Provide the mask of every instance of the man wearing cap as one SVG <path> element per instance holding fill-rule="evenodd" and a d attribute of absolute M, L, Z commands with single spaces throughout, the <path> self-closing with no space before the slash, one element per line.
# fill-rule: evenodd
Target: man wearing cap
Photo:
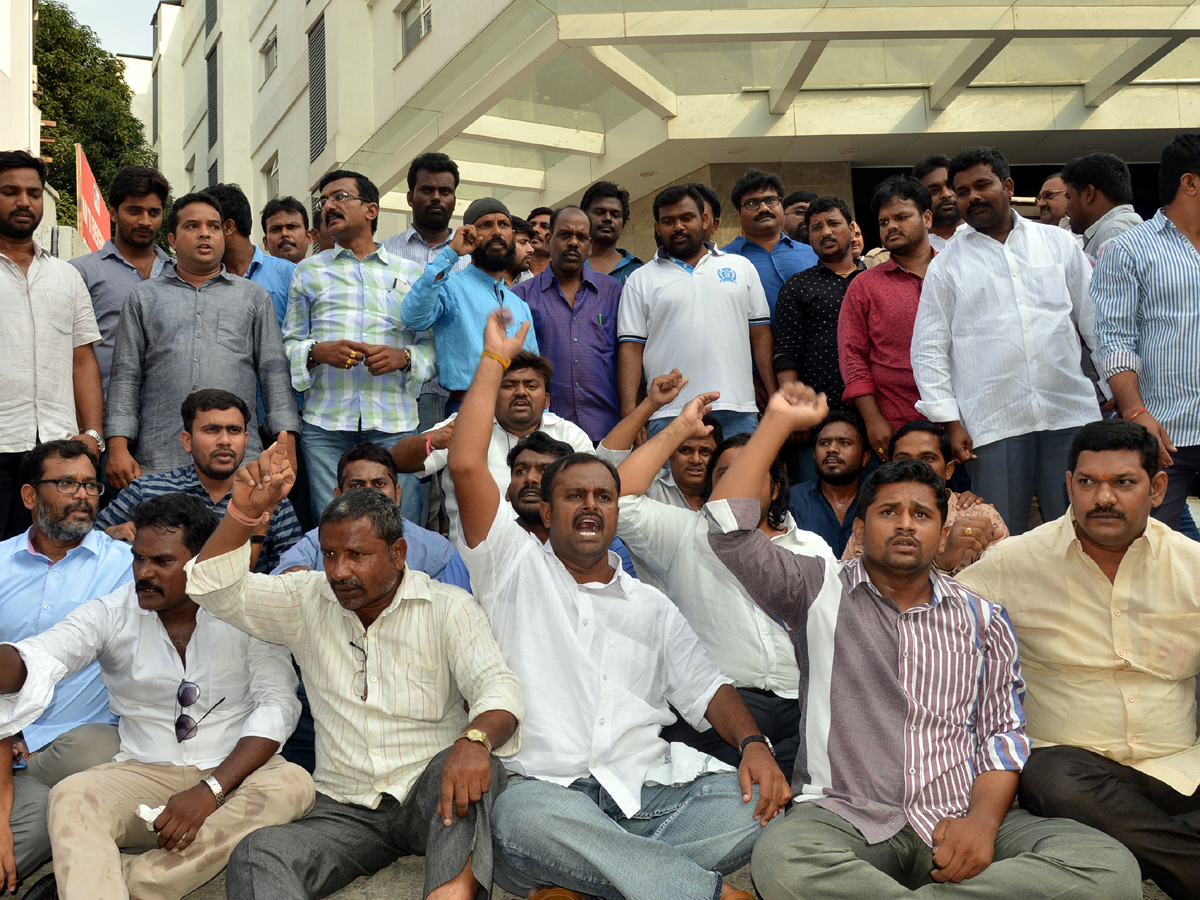
<path fill-rule="evenodd" d="M 453 240 L 427 264 L 421 277 L 414 283 L 401 304 L 401 317 L 404 325 L 415 330 L 432 329 L 435 343 L 439 381 L 450 393 L 447 414 L 456 412 L 470 384 L 483 349 L 482 337 L 487 319 L 500 308 L 509 312 L 508 333 L 513 337 L 523 322 L 532 321 L 529 305 L 510 290 L 507 272 L 515 252 L 511 215 L 506 206 L 494 198 L 481 198 L 471 203 L 463 217 L 464 225 L 454 233 Z M 524 344 L 526 350 L 538 354 L 537 343 L 531 326 Z M 471 264 L 457 271 L 452 271 L 460 256 L 470 254 Z"/>

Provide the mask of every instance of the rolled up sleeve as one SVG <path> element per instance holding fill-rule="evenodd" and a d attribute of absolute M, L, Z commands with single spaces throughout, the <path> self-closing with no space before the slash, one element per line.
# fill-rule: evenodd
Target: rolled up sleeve
<path fill-rule="evenodd" d="M 311 579 L 324 579 L 324 573 L 300 572 L 277 576 L 248 573 L 251 545 L 247 542 L 229 553 L 199 562 L 194 559 L 185 564 L 188 595 L 200 606 L 219 618 L 264 641 L 291 646 L 303 632 L 303 617 L 299 592 L 291 589 Z"/>
<path fill-rule="evenodd" d="M 1020 772 L 1030 755 L 1030 743 L 1024 729 L 1023 703 L 1025 687 L 1019 661 L 1017 641 L 1007 614 L 1000 606 L 991 603 L 992 611 L 983 648 L 984 661 L 980 684 L 980 697 L 977 730 L 979 740 L 973 763 L 976 774 L 995 770 Z"/>

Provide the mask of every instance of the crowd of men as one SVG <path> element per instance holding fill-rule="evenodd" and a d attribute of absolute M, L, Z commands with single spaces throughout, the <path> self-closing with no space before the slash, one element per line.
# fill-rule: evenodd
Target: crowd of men
<path fill-rule="evenodd" d="M 870 253 L 847 200 L 787 188 L 775 173 L 748 170 L 729 195 L 741 234 L 718 249 L 722 198 L 703 183 L 669 186 L 652 201 L 657 252 L 646 262 L 621 246 L 631 195 L 612 181 L 593 184 L 578 203 L 517 216 L 494 197 L 471 201 L 454 228 L 458 165 L 441 152 L 420 155 L 408 170 L 409 229 L 379 236 L 380 190 L 362 173 L 325 174 L 315 203 L 273 198 L 257 217 L 237 184 L 177 196 L 157 170 L 130 166 L 109 187 L 112 238 L 97 252 L 63 263 L 37 242 L 47 167 L 24 151 L 0 152 L 0 348 L 9 348 L 0 398 L 0 877 L 8 891 L 52 859 L 27 898 L 180 898 L 225 870 L 229 898 L 321 898 L 407 854 L 424 855 L 426 898 L 486 899 L 495 885 L 530 900 L 750 900 L 725 877 L 748 863 L 764 900 L 942 895 L 1135 900 L 1149 878 L 1175 900 L 1200 897 L 1200 774 L 1195 678 L 1200 670 L 1200 553 L 1186 505 L 1200 466 L 1200 135 L 1184 134 L 1162 151 L 1159 211 L 1142 222 L 1125 162 L 1105 152 L 1074 159 L 1041 186 L 1037 222 L 1018 215 L 1008 160 L 987 146 L 927 158 L 875 187 L 867 221 L 883 245 Z"/>

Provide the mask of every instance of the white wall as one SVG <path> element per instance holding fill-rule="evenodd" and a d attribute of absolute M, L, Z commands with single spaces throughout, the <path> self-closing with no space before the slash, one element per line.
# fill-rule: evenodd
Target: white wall
<path fill-rule="evenodd" d="M 32 99 L 36 78 L 33 64 L 33 34 L 34 12 L 33 0 L 0 0 L 0 150 L 25 150 L 36 155 L 42 155 L 40 144 L 40 112 Z M 53 155 L 54 145 L 47 145 L 46 155 Z"/>

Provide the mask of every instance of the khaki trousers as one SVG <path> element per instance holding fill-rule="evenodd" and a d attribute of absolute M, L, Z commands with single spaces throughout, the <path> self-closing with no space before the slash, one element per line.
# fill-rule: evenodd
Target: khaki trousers
<path fill-rule="evenodd" d="M 196 786 L 210 770 L 164 764 L 112 762 L 69 777 L 52 789 L 47 817 L 60 900 L 120 900 L 178 900 L 220 873 L 236 845 L 248 834 L 265 826 L 286 824 L 306 814 L 314 805 L 315 789 L 308 772 L 276 755 L 250 775 L 202 825 L 193 843 L 183 852 L 165 852 L 157 847 L 157 837 L 134 812 L 140 803 L 154 808 L 166 804 L 172 795 Z M 136 854 L 121 854 L 120 849 L 144 851 Z"/>

